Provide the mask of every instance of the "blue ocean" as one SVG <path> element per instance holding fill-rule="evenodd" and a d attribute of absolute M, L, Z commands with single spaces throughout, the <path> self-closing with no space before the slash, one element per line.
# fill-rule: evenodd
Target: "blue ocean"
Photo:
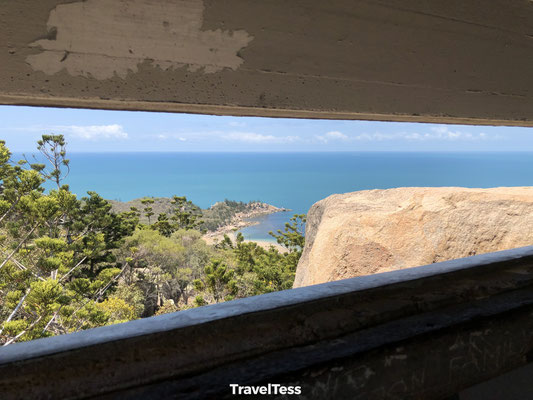
<path fill-rule="evenodd" d="M 95 191 L 105 198 L 126 201 L 144 196 L 165 197 L 182 194 L 203 208 L 225 199 L 244 201 L 257 200 L 293 210 L 286 213 L 278 213 L 259 219 L 260 224 L 242 230 L 247 239 L 265 240 L 272 239 L 267 231 L 282 229 L 286 221 L 295 213 L 306 213 L 313 203 L 332 194 L 371 189 L 382 189 L 409 186 L 458 186 L 469 187 L 528 186 L 533 185 L 533 153 L 414 153 L 382 152 L 338 153 L 96 153 L 70 153 L 71 172 L 65 181 L 78 196 L 84 196 L 87 191 Z"/>

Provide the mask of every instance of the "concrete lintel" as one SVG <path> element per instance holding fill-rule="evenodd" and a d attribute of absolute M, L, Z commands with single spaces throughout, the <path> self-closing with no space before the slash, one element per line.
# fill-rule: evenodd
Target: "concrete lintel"
<path fill-rule="evenodd" d="M 250 2 L 246 0 L 40 0 L 20 0 L 5 3 L 0 11 L 0 104 L 16 104 L 260 116 L 272 117 L 359 119 L 468 124 L 533 126 L 533 51 L 533 2 L 524 0 L 493 0 L 489 8 L 483 0 L 431 0 L 331 1 L 311 0 Z"/>
<path fill-rule="evenodd" d="M 27 106 L 62 108 L 99 109 L 122 111 L 135 111 L 196 114 L 208 115 L 250 117 L 310 119 L 379 121 L 421 123 L 450 124 L 485 126 L 510 126 L 533 127 L 533 120 L 511 120 L 507 119 L 454 117 L 442 115 L 423 115 L 347 112 L 327 110 L 303 110 L 283 108 L 264 108 L 209 104 L 197 104 L 185 103 L 130 100 L 126 101 L 98 98 L 70 98 L 15 95 L 4 95 L 0 93 L 0 105 Z"/>

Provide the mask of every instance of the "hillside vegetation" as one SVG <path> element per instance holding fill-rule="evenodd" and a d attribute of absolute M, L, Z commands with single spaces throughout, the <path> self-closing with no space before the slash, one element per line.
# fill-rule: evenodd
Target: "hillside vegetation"
<path fill-rule="evenodd" d="M 224 201 L 218 202 L 207 209 L 201 209 L 202 221 L 197 228 L 202 231 L 211 232 L 230 223 L 237 214 L 242 213 L 249 213 L 255 210 L 262 209 L 264 213 L 271 212 L 270 205 L 257 201 L 244 202 L 225 199 Z M 126 202 L 122 202 L 114 200 L 110 200 L 113 211 L 118 213 L 131 211 L 132 208 L 139 211 L 139 222 L 147 224 L 155 221 L 147 216 L 145 209 L 150 208 L 149 212 L 150 216 L 164 214 L 168 216 L 172 215 L 173 209 L 172 198 L 161 198 L 153 197 L 136 199 Z M 190 209 L 199 209 L 201 208 L 192 203 L 190 203 Z"/>
<path fill-rule="evenodd" d="M 215 246 L 208 245 L 202 238 L 204 230 L 222 224 L 236 212 L 251 206 L 243 203 L 226 201 L 213 206 L 210 210 L 202 210 L 183 197 L 176 196 L 163 200 L 147 197 L 134 204 L 121 205 L 107 201 L 93 191 L 79 200 L 64 181 L 70 169 L 65 140 L 61 135 L 44 135 L 37 145 L 45 163 L 13 160 L 4 142 L 0 141 L 0 344 L 7 345 L 15 342 L 66 333 L 239 298 L 291 288 L 303 245 L 302 227 L 306 216 L 296 215 L 287 223 L 284 231 L 272 234 L 288 252 L 282 254 L 274 248 L 264 249 L 252 242 L 245 242 L 241 233 L 232 241 L 227 235 Z M 47 192 L 44 188 L 45 183 L 54 187 Z"/>

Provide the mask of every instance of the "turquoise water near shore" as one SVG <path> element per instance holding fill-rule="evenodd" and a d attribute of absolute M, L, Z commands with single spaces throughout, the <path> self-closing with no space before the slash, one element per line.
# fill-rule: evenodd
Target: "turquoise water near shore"
<path fill-rule="evenodd" d="M 247 227 L 241 230 L 244 237 L 248 240 L 260 240 L 275 243 L 276 239 L 267 233 L 271 231 L 277 234 L 277 230 L 283 230 L 285 223 L 289 222 L 290 218 L 294 215 L 295 211 L 285 211 L 250 219 L 251 221 L 255 221 L 259 224 Z"/>
<path fill-rule="evenodd" d="M 244 201 L 259 200 L 281 207 L 290 208 L 292 212 L 275 214 L 260 218 L 261 224 L 244 229 L 243 233 L 247 239 L 272 239 L 267 231 L 281 229 L 293 213 L 306 213 L 313 203 L 332 194 L 369 189 L 382 189 L 407 186 L 456 186 L 471 187 L 528 186 L 533 185 L 533 153 L 432 153 L 367 152 L 363 153 L 70 153 L 71 172 L 65 181 L 78 196 L 84 196 L 88 190 L 96 191 L 105 198 L 125 201 L 145 196 L 166 197 L 176 194 L 185 196 L 204 209 L 225 198 Z M 15 153 L 15 159 L 21 157 Z"/>

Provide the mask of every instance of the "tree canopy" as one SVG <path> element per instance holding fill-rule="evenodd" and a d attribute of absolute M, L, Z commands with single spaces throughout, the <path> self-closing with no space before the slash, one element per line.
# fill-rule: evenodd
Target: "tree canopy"
<path fill-rule="evenodd" d="M 111 203 L 92 191 L 79 200 L 64 182 L 71 168 L 66 151 L 67 143 L 62 135 L 44 135 L 37 143 L 37 148 L 45 162 L 14 161 L 4 141 L 0 141 L 0 345 L 76 331 L 238 298 L 291 288 L 296 268 L 304 243 L 302 229 L 306 216 L 296 215 L 286 224 L 285 231 L 272 234 L 288 252 L 281 253 L 273 247 L 265 249 L 252 242 L 247 242 L 238 233 L 235 243 L 227 236 L 218 246 L 209 246 L 202 238 L 205 227 L 203 211 L 184 196 L 173 196 L 169 213 L 160 213 L 152 224 L 154 200 L 150 196 L 142 199 L 142 209 L 133 206 L 129 211 L 114 212 Z M 226 201 L 214 211 L 225 216 L 230 208 L 238 209 L 246 204 Z M 52 189 L 44 190 L 47 182 L 51 183 Z M 140 222 L 144 216 L 149 224 Z"/>

